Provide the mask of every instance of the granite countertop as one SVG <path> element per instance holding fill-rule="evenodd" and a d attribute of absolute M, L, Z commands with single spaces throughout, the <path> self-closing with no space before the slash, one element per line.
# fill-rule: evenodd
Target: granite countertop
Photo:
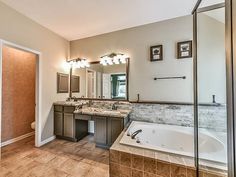
<path fill-rule="evenodd" d="M 124 118 L 128 116 L 130 114 L 131 110 L 120 110 L 122 109 L 116 110 L 109 110 L 100 108 L 86 107 L 87 108 L 78 109 L 73 112 L 77 114 L 92 115 L 102 116 L 117 117 Z"/>
<path fill-rule="evenodd" d="M 87 104 L 87 101 L 58 101 L 53 103 L 54 105 L 67 106 L 81 106 Z"/>

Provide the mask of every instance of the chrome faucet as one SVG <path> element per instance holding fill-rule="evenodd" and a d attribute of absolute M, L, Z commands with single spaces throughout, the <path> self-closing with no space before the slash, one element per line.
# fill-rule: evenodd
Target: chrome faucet
<path fill-rule="evenodd" d="M 117 108 L 115 104 L 112 105 L 112 110 L 117 110 Z"/>
<path fill-rule="evenodd" d="M 132 132 L 131 138 L 134 139 L 135 139 L 135 138 L 138 134 L 142 132 L 142 130 L 140 129 L 138 130 L 133 133 Z"/>
<path fill-rule="evenodd" d="M 92 100 L 89 100 L 88 105 L 88 107 L 91 107 L 92 105 Z"/>

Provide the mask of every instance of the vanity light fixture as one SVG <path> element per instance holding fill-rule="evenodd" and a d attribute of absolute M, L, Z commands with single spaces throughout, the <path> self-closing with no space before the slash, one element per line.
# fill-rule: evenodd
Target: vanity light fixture
<path fill-rule="evenodd" d="M 90 66 L 89 62 L 85 59 L 84 59 L 76 58 L 78 59 L 73 59 L 69 61 L 68 61 L 71 67 L 74 68 L 83 68 L 90 67 Z"/>
<path fill-rule="evenodd" d="M 127 56 L 121 53 L 110 53 L 112 54 L 105 55 L 99 58 L 101 58 L 100 64 L 104 65 L 104 66 L 108 65 L 119 64 L 124 64 L 126 63 L 126 59 L 128 58 Z"/>

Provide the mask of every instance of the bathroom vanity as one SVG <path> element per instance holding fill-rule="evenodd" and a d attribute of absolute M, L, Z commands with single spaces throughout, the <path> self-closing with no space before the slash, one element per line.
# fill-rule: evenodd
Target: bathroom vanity
<path fill-rule="evenodd" d="M 72 141 L 78 141 L 88 135 L 88 121 L 95 121 L 94 133 L 96 146 L 105 148 L 109 148 L 123 130 L 125 126 L 129 120 L 129 116 L 130 110 L 110 110 L 98 108 L 87 107 L 83 108 L 82 105 L 74 105 L 62 104 L 54 103 L 54 132 L 58 139 L 60 138 Z"/>
<path fill-rule="evenodd" d="M 70 69 L 69 95 L 70 101 L 54 102 L 54 132 L 57 137 L 72 141 L 79 141 L 89 134 L 88 129 L 89 121 L 94 121 L 94 134 L 96 146 L 106 148 L 110 147 L 123 130 L 129 119 L 129 115 L 131 111 L 129 102 L 127 101 L 129 97 L 128 90 L 129 62 L 129 58 L 125 58 L 124 61 L 118 64 L 105 66 L 101 65 L 100 61 L 92 62 L 89 68 L 78 68 Z M 80 84 L 80 80 L 86 80 L 86 86 L 82 81 Z M 96 78 L 96 82 L 94 82 L 94 78 Z M 74 78 L 78 80 L 75 82 Z M 118 109 L 115 107 L 118 106 Z M 86 99 L 82 98 L 86 97 Z"/>

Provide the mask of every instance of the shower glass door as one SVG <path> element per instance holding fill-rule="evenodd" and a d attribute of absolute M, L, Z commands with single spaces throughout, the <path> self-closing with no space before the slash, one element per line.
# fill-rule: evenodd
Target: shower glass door
<path fill-rule="evenodd" d="M 197 116 L 198 122 L 198 158 L 199 176 L 210 176 L 219 177 L 227 176 L 227 118 L 226 85 L 226 65 L 225 42 L 225 9 L 224 4 L 204 4 L 206 1 L 199 6 L 197 17 L 197 99 L 198 103 L 197 108 L 198 112 Z"/>

